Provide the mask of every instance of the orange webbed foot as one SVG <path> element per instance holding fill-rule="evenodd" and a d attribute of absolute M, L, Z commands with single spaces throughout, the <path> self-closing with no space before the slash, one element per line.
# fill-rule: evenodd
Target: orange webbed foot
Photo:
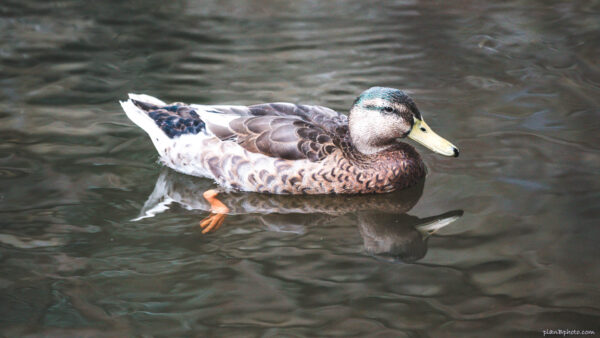
<path fill-rule="evenodd" d="M 203 193 L 203 197 L 208 201 L 211 207 L 211 214 L 205 218 L 199 223 L 202 229 L 203 229 L 202 233 L 205 234 L 209 232 L 217 230 L 223 223 L 226 217 L 227 213 L 229 213 L 229 208 L 216 198 L 218 191 L 212 189 Z"/>

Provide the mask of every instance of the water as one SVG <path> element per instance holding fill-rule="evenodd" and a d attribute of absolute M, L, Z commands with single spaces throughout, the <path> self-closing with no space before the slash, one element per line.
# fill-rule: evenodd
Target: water
<path fill-rule="evenodd" d="M 600 196 L 600 38 L 600 4 L 596 1 L 544 1 L 469 2 L 405 1 L 373 5 L 366 2 L 193 1 L 7 1 L 0 3 L 0 334 L 7 336 L 36 335 L 63 336 L 207 335 L 230 336 L 540 336 L 544 329 L 600 330 L 599 200 Z M 200 193 L 213 185 L 210 181 L 180 175 L 158 165 L 150 139 L 127 119 L 116 102 L 130 92 L 144 92 L 169 101 L 239 104 L 282 101 L 324 105 L 345 112 L 359 93 L 374 84 L 405 89 L 414 97 L 431 127 L 461 148 L 461 158 L 443 158 L 417 145 L 430 171 L 424 185 L 388 196 L 283 198 L 249 194 L 223 196 L 234 212 L 216 233 L 202 236 L 197 223 L 207 215 Z"/>

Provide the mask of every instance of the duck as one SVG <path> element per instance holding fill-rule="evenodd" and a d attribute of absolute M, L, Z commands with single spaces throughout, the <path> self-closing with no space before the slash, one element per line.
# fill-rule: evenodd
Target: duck
<path fill-rule="evenodd" d="M 146 94 L 130 94 L 128 99 L 120 103 L 128 118 L 148 134 L 163 164 L 181 173 L 213 179 L 221 188 L 204 191 L 203 196 L 211 205 L 211 215 L 199 224 L 208 232 L 219 227 L 230 208 L 216 198 L 222 190 L 292 195 L 357 194 L 388 193 L 415 185 L 426 176 L 426 167 L 415 147 L 401 140 L 409 138 L 441 155 L 458 158 L 458 148 L 434 132 L 425 121 L 422 114 L 411 97 L 402 90 L 385 87 L 372 87 L 359 94 L 346 116 L 327 107 L 280 102 L 257 104 L 251 106 L 186 104 L 181 102 L 167 103 Z"/>

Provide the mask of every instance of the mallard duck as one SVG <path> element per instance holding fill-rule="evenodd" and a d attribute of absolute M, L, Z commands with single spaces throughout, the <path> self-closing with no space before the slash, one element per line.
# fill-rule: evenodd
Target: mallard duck
<path fill-rule="evenodd" d="M 325 107 L 287 103 L 270 103 L 247 106 L 215 105 L 202 105 L 178 103 L 167 104 L 159 99 L 146 95 L 129 94 L 129 100 L 120 102 L 129 119 L 148 133 L 164 164 L 182 173 L 214 179 L 222 187 L 235 190 L 279 194 L 350 194 L 383 193 L 405 188 L 415 184 L 426 175 L 425 165 L 415 148 L 398 140 L 408 137 L 442 155 L 458 157 L 459 149 L 434 132 L 425 122 L 421 113 L 412 99 L 401 90 L 382 87 L 372 87 L 361 94 L 355 101 L 347 116 Z M 203 194 L 213 207 L 214 214 L 225 214 L 229 209 L 215 198 L 219 191 L 211 189 Z M 213 217 L 207 221 L 208 228 L 217 226 L 222 219 Z"/>

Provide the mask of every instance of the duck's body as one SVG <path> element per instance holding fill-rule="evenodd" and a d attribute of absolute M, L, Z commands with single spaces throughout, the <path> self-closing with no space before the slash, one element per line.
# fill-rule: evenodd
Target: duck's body
<path fill-rule="evenodd" d="M 221 186 L 235 190 L 282 194 L 333 194 L 384 193 L 414 185 L 425 176 L 426 171 L 422 159 L 413 147 L 396 139 L 406 136 L 417 122 L 422 120 L 421 115 L 409 110 L 417 108 L 403 92 L 388 94 L 388 102 L 394 111 L 386 115 L 378 105 L 384 104 L 381 98 L 371 95 L 366 91 L 355 103 L 350 118 L 325 107 L 278 103 L 249 106 L 213 106 L 176 103 L 169 105 L 151 96 L 130 94 L 130 99 L 121 103 L 129 118 L 149 134 L 164 164 L 182 173 L 214 179 Z M 444 149 L 447 155 L 457 155 L 457 150 Z M 408 114 L 415 114 L 414 121 L 406 121 Z M 372 111 L 380 111 L 384 118 L 380 118 Z M 369 90 L 389 89 L 376 87 Z M 422 122 L 421 130 L 428 126 Z"/>

